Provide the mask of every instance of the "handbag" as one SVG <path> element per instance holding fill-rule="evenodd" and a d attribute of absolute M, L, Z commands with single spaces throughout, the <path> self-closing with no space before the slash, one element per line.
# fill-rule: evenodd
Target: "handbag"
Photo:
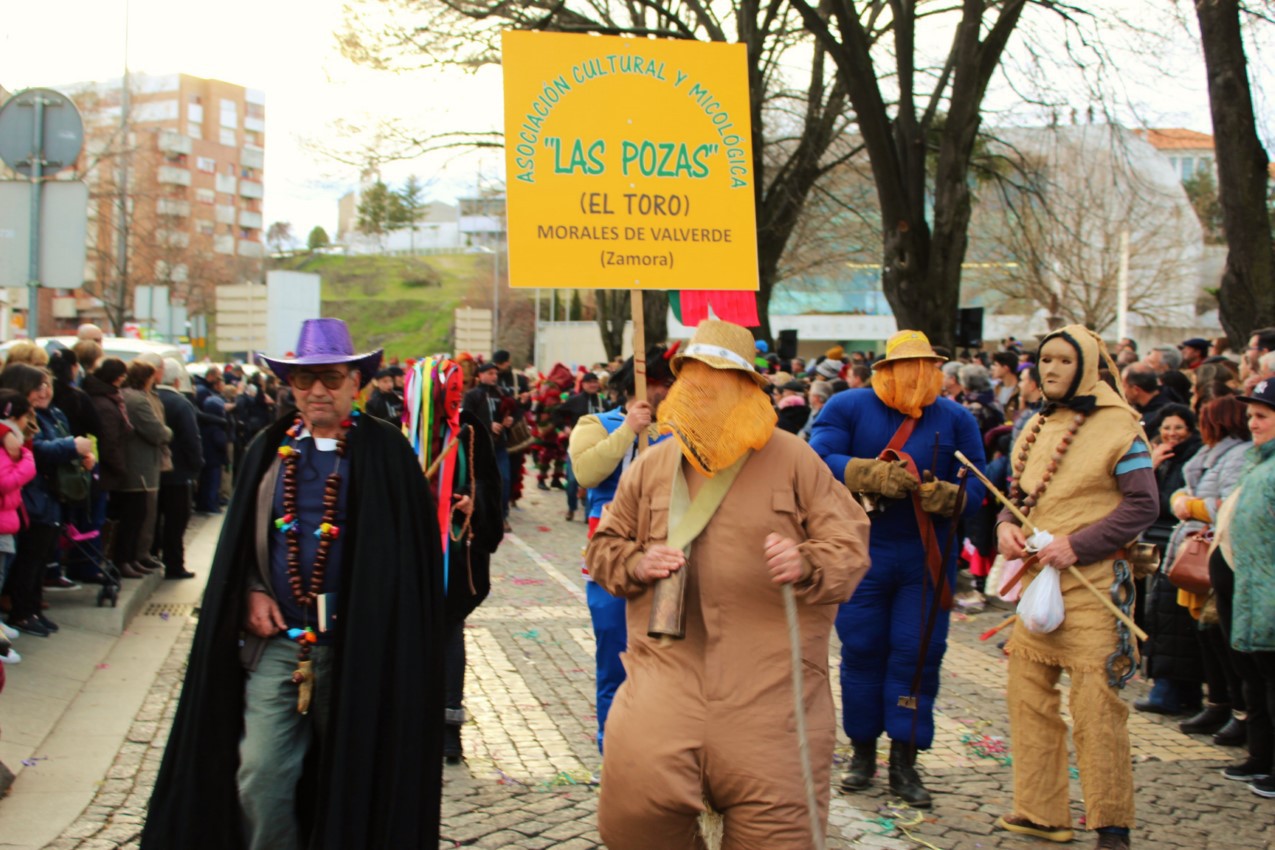
<path fill-rule="evenodd" d="M 1208 530 L 1188 534 L 1179 545 L 1173 562 L 1169 567 L 1166 578 L 1175 586 L 1196 595 L 1207 595 L 1211 588 L 1208 565 L 1210 548 L 1214 532 Z"/>
<path fill-rule="evenodd" d="M 85 500 L 89 495 L 91 479 L 90 471 L 85 468 L 78 459 L 74 461 L 61 463 L 57 466 L 54 481 L 54 487 L 57 497 L 64 502 L 77 502 Z"/>
<path fill-rule="evenodd" d="M 61 502 L 79 502 L 88 498 L 91 484 L 91 472 L 83 467 L 81 458 L 77 456 L 74 460 L 59 463 L 50 482 L 54 494 Z M 70 437 L 70 432 L 60 419 L 53 416 L 54 432 L 58 439 Z"/>

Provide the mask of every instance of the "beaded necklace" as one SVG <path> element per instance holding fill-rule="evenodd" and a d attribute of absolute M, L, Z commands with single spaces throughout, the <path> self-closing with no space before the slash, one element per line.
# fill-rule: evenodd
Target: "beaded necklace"
<path fill-rule="evenodd" d="M 299 686 L 297 711 L 307 715 L 313 690 L 314 676 L 310 654 L 319 636 L 309 624 L 311 609 L 323 591 L 324 580 L 332 542 L 339 537 L 341 530 L 334 522 L 337 515 L 342 478 L 339 465 L 346 452 L 348 430 L 354 427 L 359 411 L 354 411 L 352 417 L 341 422 L 342 432 L 336 440 L 336 460 L 333 471 L 326 477 L 321 521 L 314 533 L 319 541 L 307 587 L 301 574 L 300 536 L 297 501 L 297 471 L 300 452 L 296 447 L 305 426 L 299 416 L 288 430 L 278 452 L 283 468 L 283 515 L 275 520 L 276 529 L 284 534 L 287 548 L 287 578 L 293 598 L 304 614 L 306 622 L 305 629 L 288 629 L 288 636 L 298 643 L 298 666 L 290 681 Z"/>
<path fill-rule="evenodd" d="M 1026 495 L 1020 485 L 1031 452 L 1049 416 L 1061 408 L 1056 404 L 1051 404 L 1035 417 L 1034 425 L 1024 438 L 1022 447 L 1014 463 L 1015 476 L 1011 490 L 1011 497 L 1024 514 L 1029 514 L 1032 508 L 1036 506 L 1046 490 L 1053 475 L 1057 471 L 1078 431 L 1087 419 L 1087 415 L 1082 412 L 1075 413 L 1071 424 L 1054 450 L 1038 485 L 1030 496 Z"/>

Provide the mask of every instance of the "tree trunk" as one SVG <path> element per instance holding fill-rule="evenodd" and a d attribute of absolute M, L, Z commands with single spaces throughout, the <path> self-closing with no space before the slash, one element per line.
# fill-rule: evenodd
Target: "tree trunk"
<path fill-rule="evenodd" d="M 1228 253 L 1218 298 L 1220 321 L 1234 345 L 1242 349 L 1254 329 L 1275 324 L 1275 261 L 1273 257 L 1270 214 L 1266 204 L 1269 160 L 1257 133 L 1237 3 L 1232 0 L 1197 0 L 1196 6 L 1206 67 L 1213 125 L 1220 201 Z"/>
<path fill-rule="evenodd" d="M 600 289 L 596 291 L 597 311 L 597 320 L 606 356 L 609 361 L 623 356 L 623 341 L 625 326 L 630 317 L 630 298 L 628 290 L 606 290 Z"/>
<path fill-rule="evenodd" d="M 647 346 L 665 342 L 668 336 L 668 316 L 669 304 L 667 291 L 659 290 L 645 290 L 643 296 L 643 308 L 645 324 L 645 339 Z"/>

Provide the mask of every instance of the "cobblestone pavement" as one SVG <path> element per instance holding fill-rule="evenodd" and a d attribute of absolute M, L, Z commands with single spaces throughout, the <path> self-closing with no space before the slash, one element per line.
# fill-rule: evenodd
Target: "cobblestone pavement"
<path fill-rule="evenodd" d="M 579 571 L 586 527 L 582 522 L 564 523 L 564 494 L 539 492 L 532 484 L 512 520 L 514 531 L 494 561 L 492 596 L 467 622 L 468 663 L 466 703 L 471 719 L 463 730 L 467 764 L 445 768 L 442 847 L 588 849 L 602 847 L 594 822 L 600 762 L 594 743 L 592 636 Z M 834 789 L 830 818 L 829 848 L 1041 848 L 1054 845 L 995 832 L 992 821 L 1009 807 L 1012 789 L 1004 698 L 1005 662 L 994 642 L 980 643 L 977 635 L 1006 615 L 993 610 L 956 619 L 944 668 L 935 747 L 920 760 L 937 802 L 927 814 L 893 807 L 881 779 L 871 791 L 849 797 Z M 1133 835 L 1137 847 L 1248 850 L 1275 847 L 1275 803 L 1253 796 L 1242 784 L 1223 780 L 1218 769 L 1239 754 L 1178 733 L 1175 720 L 1134 713 L 1131 719 L 1139 824 Z M 178 640 L 90 807 L 50 846 L 51 850 L 134 848 L 175 706 L 194 621 Z M 1073 808 L 1082 824 L 1081 787 L 1072 779 Z M 1125 693 L 1130 701 L 1146 692 L 1137 681 Z M 1079 832 L 1076 845 L 1092 846 L 1092 836 Z M 849 745 L 842 736 L 837 759 L 843 760 Z"/>

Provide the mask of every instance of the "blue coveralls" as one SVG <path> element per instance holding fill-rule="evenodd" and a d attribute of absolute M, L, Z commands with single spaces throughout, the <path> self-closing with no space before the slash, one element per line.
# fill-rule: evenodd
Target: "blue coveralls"
<path fill-rule="evenodd" d="M 940 610 L 926 655 L 920 688 L 918 712 L 898 705 L 898 697 L 910 694 L 922 635 L 936 591 L 928 576 L 924 546 L 911 499 L 885 500 L 885 513 L 873 515 L 870 542 L 871 567 L 849 602 L 840 605 L 835 627 L 842 644 L 841 678 L 844 731 L 852 741 L 874 741 L 884 730 L 892 740 L 911 741 L 915 719 L 915 743 L 920 750 L 930 748 L 934 736 L 933 707 L 939 685 L 939 671 L 946 644 L 950 614 Z M 871 389 L 855 389 L 836 394 L 826 403 L 812 429 L 810 445 L 824 460 L 838 480 L 843 480 L 845 466 L 852 458 L 875 458 L 885 449 L 905 417 L 884 404 Z M 926 408 L 902 450 L 914 459 L 918 472 L 931 470 L 939 480 L 956 483 L 959 465 L 953 454 L 958 449 L 982 470 L 986 460 L 978 427 L 972 415 L 956 402 L 941 397 Z M 986 489 L 972 476 L 968 480 L 965 517 L 975 515 L 982 503 Z M 939 548 L 947 547 L 951 520 L 932 515 Z M 960 539 L 952 546 L 947 564 L 949 589 L 953 586 Z M 939 458 L 934 466 L 936 435 Z"/>
<path fill-rule="evenodd" d="M 602 750 L 605 722 L 616 693 L 625 678 L 625 670 L 619 656 L 627 649 L 626 603 L 624 599 L 614 597 L 590 579 L 586 584 L 586 595 L 595 638 L 597 738 L 599 750 Z M 588 516 L 590 520 L 601 517 L 605 506 L 614 499 L 622 474 L 633 458 L 633 452 L 600 484 L 588 490 Z M 609 435 L 622 427 L 627 413 L 618 408 L 596 415 Z M 650 443 L 654 445 L 669 435 L 662 435 Z"/>

